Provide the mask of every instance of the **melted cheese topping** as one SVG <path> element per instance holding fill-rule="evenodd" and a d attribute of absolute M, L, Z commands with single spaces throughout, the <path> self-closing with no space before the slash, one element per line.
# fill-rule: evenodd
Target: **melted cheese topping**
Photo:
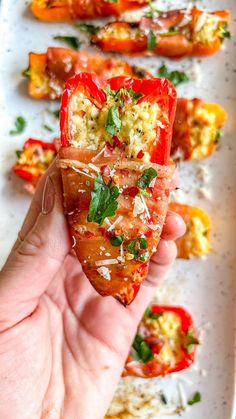
<path fill-rule="evenodd" d="M 218 37 L 218 32 L 219 24 L 220 22 L 218 17 L 210 14 L 204 13 L 199 16 L 199 17 L 195 25 L 195 29 L 192 36 L 192 41 L 195 42 L 205 44 L 209 44 L 215 41 Z"/>
<path fill-rule="evenodd" d="M 160 363 L 168 365 L 174 365 L 180 360 L 182 356 L 181 351 L 182 339 L 181 324 L 181 320 L 179 316 L 175 313 L 171 312 L 164 312 L 159 318 L 154 320 L 149 318 L 145 318 L 144 323 L 151 329 L 151 333 L 156 336 L 163 340 L 164 344 L 158 355 L 154 354 L 160 362 Z"/>
<path fill-rule="evenodd" d="M 194 256 L 201 256 L 201 255 L 209 253 L 211 250 L 211 246 L 209 238 L 209 234 L 200 218 L 196 217 L 193 217 L 187 227 L 187 231 L 184 237 L 184 243 L 186 251 L 189 257 Z"/>
<path fill-rule="evenodd" d="M 134 28 L 126 26 L 124 27 L 120 25 L 108 25 L 102 33 L 102 37 L 104 40 L 112 38 L 114 38 L 118 40 L 132 40 L 140 36 L 140 31 L 138 28 Z"/>
<path fill-rule="evenodd" d="M 34 91 L 39 94 L 43 95 L 47 95 L 48 94 L 50 90 L 49 85 L 49 79 L 45 73 L 43 73 L 41 68 L 37 68 L 36 66 L 30 68 L 30 80 L 34 87 Z"/>
<path fill-rule="evenodd" d="M 73 136 L 72 145 L 78 148 L 84 148 L 93 150 L 102 149 L 107 141 L 112 143 L 112 135 L 106 131 L 106 127 L 109 109 L 113 106 L 120 109 L 119 117 L 121 122 L 121 128 L 116 131 L 120 142 L 124 144 L 125 153 L 127 157 L 136 157 L 141 149 L 145 154 L 149 151 L 156 138 L 157 120 L 160 115 L 160 107 L 155 103 L 143 102 L 137 104 L 135 100 L 131 103 L 125 102 L 123 103 L 117 102 L 115 98 L 108 96 L 107 101 L 100 110 L 82 95 L 77 95 L 72 98 L 70 109 L 70 129 Z"/>
<path fill-rule="evenodd" d="M 193 111 L 193 113 L 190 118 L 190 139 L 191 145 L 193 149 L 191 157 L 193 159 L 201 160 L 209 155 L 209 150 L 215 142 L 217 134 L 216 117 L 215 113 L 211 113 L 201 106 L 197 106 Z"/>
<path fill-rule="evenodd" d="M 18 159 L 18 163 L 21 165 L 31 165 L 36 166 L 36 165 L 42 168 L 43 169 L 47 169 L 51 163 L 54 158 L 55 154 L 56 153 L 52 150 L 48 149 L 42 149 L 42 147 L 38 146 L 32 146 L 22 151 L 19 158 Z"/>

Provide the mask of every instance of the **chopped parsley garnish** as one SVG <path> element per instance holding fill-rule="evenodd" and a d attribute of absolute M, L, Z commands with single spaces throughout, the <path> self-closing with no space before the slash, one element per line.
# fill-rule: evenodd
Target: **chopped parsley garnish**
<path fill-rule="evenodd" d="M 16 155 L 18 159 L 20 158 L 23 151 L 21 150 L 16 150 Z"/>
<path fill-rule="evenodd" d="M 177 34 L 178 32 L 173 26 L 169 31 L 161 33 L 159 33 L 159 36 L 163 37 L 168 36 L 172 36 Z"/>
<path fill-rule="evenodd" d="M 46 130 L 50 132 L 53 132 L 53 130 L 49 125 L 45 124 L 43 124 L 43 128 Z"/>
<path fill-rule="evenodd" d="M 141 237 L 137 238 L 137 239 L 130 241 L 127 247 L 128 252 L 134 255 L 134 259 L 137 260 L 145 261 L 147 260 L 149 256 L 149 252 L 148 251 L 144 252 L 142 252 L 142 250 L 146 250 L 148 248 L 148 244 L 146 239 Z"/>
<path fill-rule="evenodd" d="M 163 12 L 159 10 L 151 1 L 149 4 L 149 8 L 145 13 L 145 17 L 147 17 L 154 18 L 159 16 L 159 15 Z"/>
<path fill-rule="evenodd" d="M 117 199 L 119 195 L 119 189 L 115 186 L 112 187 L 112 179 L 109 180 L 108 184 L 105 183 L 102 174 L 99 174 L 97 178 L 95 179 L 94 184 L 94 188 L 91 194 L 91 198 L 87 220 L 90 222 L 95 222 L 101 225 L 106 217 L 114 216 L 116 212 L 118 205 Z"/>
<path fill-rule="evenodd" d="M 196 403 L 200 402 L 202 398 L 200 392 L 195 392 L 191 399 L 188 401 L 188 405 L 192 406 L 193 405 Z"/>
<path fill-rule="evenodd" d="M 155 179 L 157 176 L 157 172 L 154 168 L 150 168 L 145 170 L 141 176 L 138 180 L 138 187 L 142 190 L 144 190 L 149 186 L 153 179 Z"/>
<path fill-rule="evenodd" d="M 159 319 L 162 315 L 163 316 L 164 313 L 162 312 L 155 313 L 151 311 L 150 307 L 147 307 L 147 308 L 145 312 L 145 317 L 155 320 Z"/>
<path fill-rule="evenodd" d="M 147 41 L 147 46 L 148 50 L 152 50 L 156 47 L 157 43 L 156 36 L 155 34 L 151 29 L 148 34 Z"/>
<path fill-rule="evenodd" d="M 114 236 L 110 238 L 110 243 L 113 245 L 111 246 L 118 247 L 122 244 L 124 240 L 124 236 L 122 235 L 118 236 Z"/>
<path fill-rule="evenodd" d="M 198 339 L 194 336 L 194 332 L 193 330 L 189 329 L 185 337 L 184 346 L 188 353 L 191 353 L 193 350 L 194 349 L 194 345 L 198 345 L 199 343 Z"/>
<path fill-rule="evenodd" d="M 184 72 L 176 70 L 172 71 L 169 71 L 166 65 L 163 64 L 158 70 L 158 76 L 160 77 L 169 79 L 171 82 L 175 87 L 184 82 L 189 81 L 189 80 L 188 76 Z"/>
<path fill-rule="evenodd" d="M 102 89 L 104 90 L 106 94 L 114 98 L 119 95 L 119 96 L 123 96 L 128 95 L 134 100 L 136 100 L 143 96 L 144 95 L 140 92 L 135 92 L 132 88 L 128 88 L 128 89 L 123 87 L 118 90 L 113 90 L 109 87 L 111 86 L 106 86 Z"/>
<path fill-rule="evenodd" d="M 81 44 L 81 42 L 78 37 L 70 36 L 54 36 L 53 39 L 56 40 L 60 41 L 67 44 L 67 45 L 76 50 L 78 50 L 80 48 Z"/>
<path fill-rule="evenodd" d="M 226 22 L 222 24 L 219 27 L 219 35 L 222 40 L 226 39 L 230 39 L 231 38 L 231 34 L 228 28 L 228 24 Z"/>
<path fill-rule="evenodd" d="M 29 67 L 25 69 L 22 73 L 23 76 L 27 78 L 30 78 L 31 74 L 30 66 L 27 66 Z"/>
<path fill-rule="evenodd" d="M 115 105 L 111 106 L 108 112 L 106 127 L 106 131 L 111 135 L 113 136 L 117 133 L 115 132 L 120 129 L 122 124 L 119 116 L 119 110 Z"/>
<path fill-rule="evenodd" d="M 145 363 L 150 361 L 153 360 L 154 356 L 147 342 L 144 341 L 143 337 L 137 334 L 133 342 L 131 350 L 131 354 L 133 359 L 144 362 Z"/>
<path fill-rule="evenodd" d="M 10 131 L 10 135 L 14 135 L 21 134 L 25 129 L 26 125 L 26 121 L 22 116 L 18 116 L 16 119 L 14 125 L 15 123 L 15 129 Z"/>
<path fill-rule="evenodd" d="M 93 35 L 97 34 L 97 33 L 100 29 L 100 27 L 99 26 L 95 26 L 91 24 L 81 23 L 77 24 L 74 25 L 82 32 L 87 33 Z"/>
<path fill-rule="evenodd" d="M 221 139 L 223 134 L 222 133 L 221 129 L 219 127 L 216 132 L 215 141 L 215 143 L 218 143 L 220 139 Z"/>
<path fill-rule="evenodd" d="M 57 119 L 59 119 L 60 115 L 60 109 L 58 109 L 52 112 L 53 116 Z"/>
<path fill-rule="evenodd" d="M 105 0 L 105 2 L 110 3 L 116 3 L 119 1 L 117 0 Z"/>

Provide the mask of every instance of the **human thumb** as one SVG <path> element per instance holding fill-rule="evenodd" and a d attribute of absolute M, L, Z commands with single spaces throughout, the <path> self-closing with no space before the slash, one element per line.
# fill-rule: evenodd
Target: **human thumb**
<path fill-rule="evenodd" d="M 71 246 L 65 218 L 63 213 L 61 183 L 60 174 L 56 168 L 52 172 L 47 174 L 40 186 L 42 193 L 38 192 L 34 198 L 18 239 L 9 256 L 0 274 L 0 332 L 10 327 L 22 320 L 34 311 L 37 306 L 39 299 L 46 290 L 53 278 L 60 268 Z M 34 203 L 38 200 L 39 206 Z"/>

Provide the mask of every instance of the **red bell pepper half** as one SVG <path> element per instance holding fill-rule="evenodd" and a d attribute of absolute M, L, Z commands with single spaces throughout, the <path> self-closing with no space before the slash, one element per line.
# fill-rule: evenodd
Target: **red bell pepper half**
<path fill-rule="evenodd" d="M 182 307 L 167 306 L 151 305 L 146 311 L 140 324 L 136 335 L 132 345 L 131 350 L 125 365 L 123 376 L 137 376 L 147 378 L 159 376 L 163 376 L 167 374 L 180 371 L 189 368 L 193 363 L 195 359 L 196 347 L 199 343 L 196 330 L 191 315 Z"/>
<path fill-rule="evenodd" d="M 69 79 L 66 84 L 66 88 L 63 95 L 62 100 L 60 115 L 61 143 L 62 147 L 67 147 L 71 145 L 73 138 L 69 124 L 69 120 L 70 104 L 74 96 L 81 92 L 100 110 L 107 99 L 107 95 L 104 88 L 109 87 L 111 90 L 116 91 L 122 88 L 131 89 L 135 92 L 140 94 L 137 104 L 144 102 L 157 103 L 162 112 L 162 120 L 158 121 L 158 125 L 156 130 L 157 136 L 153 146 L 149 153 L 151 156 L 150 161 L 160 164 L 168 164 L 170 154 L 172 127 L 174 121 L 176 106 L 176 91 L 170 82 L 166 79 L 135 79 L 128 77 L 115 77 L 105 81 L 93 74 L 85 73 L 80 73 Z M 113 139 L 112 147 L 116 147 L 119 136 L 119 132 Z M 143 156 L 142 150 L 140 150 L 140 157 Z"/>
<path fill-rule="evenodd" d="M 12 168 L 13 172 L 18 176 L 31 183 L 35 188 L 40 178 L 44 173 L 52 162 L 56 155 L 56 149 L 54 143 L 45 142 L 37 139 L 29 138 L 24 144 L 21 150 L 16 151 L 17 157 L 17 161 Z"/>

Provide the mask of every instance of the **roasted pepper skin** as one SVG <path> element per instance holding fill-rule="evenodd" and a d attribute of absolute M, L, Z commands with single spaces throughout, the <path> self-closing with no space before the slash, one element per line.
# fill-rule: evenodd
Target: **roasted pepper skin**
<path fill-rule="evenodd" d="M 146 378 L 150 378 L 159 376 L 163 376 L 184 370 L 190 367 L 194 363 L 196 354 L 196 349 L 198 342 L 197 336 L 197 332 L 192 318 L 190 314 L 183 308 L 177 306 L 153 305 L 149 307 L 152 314 L 169 312 L 176 314 L 180 318 L 181 322 L 181 333 L 183 336 L 187 336 L 188 332 L 191 331 L 196 342 L 192 347 L 191 351 L 188 351 L 186 347 L 182 346 L 181 351 L 182 356 L 180 361 L 179 361 L 174 365 L 161 365 L 158 360 L 154 359 L 145 363 L 140 361 L 136 366 L 130 353 L 126 362 L 124 370 L 122 376 L 136 376 Z"/>
<path fill-rule="evenodd" d="M 204 43 L 198 42 L 186 35 L 186 28 L 190 34 L 193 32 L 196 21 L 203 12 L 197 8 L 193 7 L 190 15 L 191 19 L 186 25 L 182 27 L 176 32 L 170 33 L 171 30 L 182 21 L 185 11 L 180 9 L 163 12 L 159 17 L 155 18 L 143 17 L 138 23 L 131 23 L 119 21 L 109 23 L 90 38 L 92 43 L 98 46 L 105 52 L 116 52 L 128 54 L 145 55 L 156 55 L 165 56 L 170 58 L 177 59 L 189 56 L 206 56 L 214 54 L 220 49 L 222 42 L 220 35 L 213 41 L 208 43 Z M 228 25 L 230 16 L 228 11 L 216 11 L 209 14 L 216 16 Z M 161 29 L 166 29 L 167 36 L 164 32 L 157 36 L 155 43 L 150 46 L 149 41 L 149 35 L 150 31 L 154 32 Z M 116 34 L 120 32 L 128 36 L 117 37 Z"/>
<path fill-rule="evenodd" d="M 169 210 L 179 214 L 185 222 L 187 227 L 187 230 L 184 236 L 176 240 L 177 250 L 178 252 L 177 257 L 179 258 L 188 259 L 194 256 L 200 256 L 207 253 L 203 252 L 196 252 L 196 249 L 187 247 L 186 244 L 188 237 L 188 228 L 193 218 L 196 218 L 200 220 L 204 227 L 205 232 L 205 236 L 209 243 L 209 248 L 207 254 L 211 249 L 210 239 L 211 225 L 211 221 L 209 216 L 203 209 L 175 202 L 171 202 L 169 205 Z"/>
<path fill-rule="evenodd" d="M 41 0 L 32 0 L 31 10 L 35 17 L 42 21 L 53 22 L 61 22 L 82 19 L 94 18 L 99 17 L 113 15 L 119 15 L 124 12 L 130 10 L 130 11 L 144 6 L 148 4 L 148 0 L 118 0 L 114 2 L 110 2 L 105 0 L 87 0 L 89 1 L 81 0 L 45 0 L 43 5 Z"/>

